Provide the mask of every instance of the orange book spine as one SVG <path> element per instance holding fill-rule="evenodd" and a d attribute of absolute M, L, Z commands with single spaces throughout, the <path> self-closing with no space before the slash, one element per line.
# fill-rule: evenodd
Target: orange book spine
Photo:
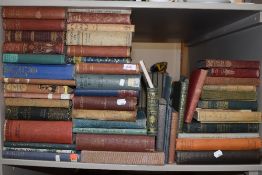
<path fill-rule="evenodd" d="M 72 99 L 74 95 L 75 94 L 51 94 L 35 93 L 29 93 L 21 92 L 23 93 L 11 92 L 4 92 L 4 97 L 9 98 L 21 98 L 38 99 L 56 99 L 60 100 L 58 99 L 65 100 Z"/>

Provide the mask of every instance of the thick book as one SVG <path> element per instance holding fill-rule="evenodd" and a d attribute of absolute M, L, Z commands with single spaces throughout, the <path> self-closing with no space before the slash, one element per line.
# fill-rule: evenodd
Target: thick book
<path fill-rule="evenodd" d="M 140 68 L 139 64 L 126 64 L 100 63 L 79 63 L 75 65 L 75 72 L 78 74 L 119 74 L 117 75 L 124 74 L 124 75 L 131 74 L 140 74 L 141 71 Z"/>
<path fill-rule="evenodd" d="M 130 57 L 131 54 L 130 47 L 116 46 L 67 46 L 67 56 L 83 56 L 102 57 Z"/>
<path fill-rule="evenodd" d="M 52 149 L 69 150 L 75 150 L 76 146 L 75 144 L 64 144 L 48 143 L 44 143 L 28 142 L 10 142 L 6 141 L 2 144 L 6 147 L 20 148 L 24 148 L 41 149 Z"/>
<path fill-rule="evenodd" d="M 70 121 L 36 121 L 14 120 L 5 120 L 4 129 L 4 141 L 21 142 L 34 142 L 49 143 L 53 143 L 72 144 L 72 122 Z"/>
<path fill-rule="evenodd" d="M 176 156 L 176 163 L 179 164 L 229 164 L 260 164 L 260 151 L 258 150 L 252 150 L 248 151 L 221 151 L 222 155 L 217 157 L 213 156 L 215 151 L 177 151 Z"/>
<path fill-rule="evenodd" d="M 67 22 L 70 23 L 86 23 L 101 24 L 99 23 L 106 24 L 131 24 L 130 14 L 125 14 L 101 13 L 85 13 L 75 12 L 73 13 L 69 12 L 68 15 Z"/>
<path fill-rule="evenodd" d="M 122 64 L 126 64 L 131 63 L 131 58 L 129 57 L 88 57 L 90 56 L 84 57 L 78 56 L 75 56 L 71 57 L 67 57 L 67 60 L 72 63 L 107 63 Z"/>
<path fill-rule="evenodd" d="M 218 59 L 204 59 L 206 60 L 202 60 L 198 61 L 197 66 L 200 68 L 245 68 L 256 69 L 260 69 L 260 61 L 252 60 L 236 60 Z"/>
<path fill-rule="evenodd" d="M 76 87 L 79 88 L 99 89 L 103 89 L 103 90 L 107 89 L 111 89 L 122 90 L 120 89 L 129 90 L 140 90 L 140 87 L 141 75 L 116 75 L 96 74 L 76 74 L 75 78 L 76 82 Z"/>
<path fill-rule="evenodd" d="M 66 100 L 73 99 L 74 94 L 63 94 L 41 93 L 22 92 L 4 92 L 4 95 L 2 95 L 6 98 L 20 98 L 37 99 L 51 99 L 62 100 Z"/>
<path fill-rule="evenodd" d="M 77 12 L 92 13 L 96 13 L 94 14 L 101 13 L 107 13 L 112 14 L 110 13 L 117 14 L 131 14 L 131 9 L 115 8 L 92 8 L 88 7 L 90 8 L 68 8 L 67 11 L 70 12 Z"/>
<path fill-rule="evenodd" d="M 260 82 L 259 78 L 242 78 L 226 77 L 215 77 L 207 76 L 205 80 L 205 85 L 244 85 L 259 86 Z"/>
<path fill-rule="evenodd" d="M 147 126 L 148 134 L 151 135 L 157 135 L 158 123 L 157 118 L 158 120 L 158 88 L 147 88 L 147 107 L 147 113 L 146 111 L 147 119 Z"/>
<path fill-rule="evenodd" d="M 202 88 L 204 84 L 205 79 L 207 75 L 207 70 L 201 69 L 197 69 L 199 70 L 194 70 L 191 75 L 189 80 L 189 84 L 187 98 L 186 105 L 185 120 L 186 123 L 191 123 L 193 116 L 194 113 L 198 102 L 201 94 Z"/>
<path fill-rule="evenodd" d="M 260 138 L 259 133 L 179 133 L 178 136 L 178 138 Z"/>
<path fill-rule="evenodd" d="M 176 150 L 180 151 L 183 150 L 197 151 L 206 150 L 254 150 L 259 149 L 262 147 L 260 138 L 178 138 L 176 141 Z"/>
<path fill-rule="evenodd" d="M 90 163 L 109 164 L 121 164 L 140 165 L 164 165 L 164 158 L 165 156 L 163 152 L 131 152 L 103 151 L 81 151 L 81 162 L 86 163 Z"/>
<path fill-rule="evenodd" d="M 212 68 L 208 69 L 208 76 L 219 77 L 227 77 L 244 78 L 259 78 L 260 74 L 260 73 L 259 69 L 247 69 L 229 68 Z"/>
<path fill-rule="evenodd" d="M 51 54 L 22 54 L 8 53 L 4 53 L 2 58 L 3 63 L 20 63 L 37 64 L 64 64 L 68 63 L 66 61 L 65 55 Z"/>
<path fill-rule="evenodd" d="M 42 152 L 38 152 L 20 151 L 9 151 L 5 150 L 7 151 L 3 151 L 2 156 L 3 154 L 3 158 L 13 159 L 17 159 L 34 160 L 43 160 L 48 161 L 65 162 L 79 162 L 80 160 L 80 155 L 79 155 L 75 153 L 60 153 Z"/>
<path fill-rule="evenodd" d="M 136 119 L 136 117 L 137 111 L 125 111 L 107 110 L 87 110 L 77 109 L 73 109 L 72 112 L 72 118 L 88 119 L 97 120 L 104 120 L 109 121 L 107 120 L 116 121 L 133 121 L 133 123 Z"/>
<path fill-rule="evenodd" d="M 6 30 L 25 30 L 44 31 L 64 31 L 65 29 L 65 24 L 64 20 L 49 19 L 41 20 L 41 22 L 37 19 L 3 19 L 3 29 Z"/>
<path fill-rule="evenodd" d="M 135 135 L 116 135 L 104 134 L 106 135 L 100 134 L 76 134 L 76 149 L 79 150 L 83 150 L 104 151 L 119 151 L 140 152 L 151 152 L 155 150 L 155 137 L 151 136 Z"/>
<path fill-rule="evenodd" d="M 145 129 L 126 129 L 104 128 L 73 128 L 73 133 L 86 134 L 108 134 L 125 135 L 147 135 L 147 130 Z"/>
<path fill-rule="evenodd" d="M 54 79 L 69 80 L 73 80 L 74 78 L 74 66 L 69 64 L 63 65 L 50 65 L 30 64 L 16 64 L 4 63 L 3 66 L 3 74 L 4 78 L 18 78 L 35 79 L 33 78 L 40 79 Z"/>
<path fill-rule="evenodd" d="M 52 149 L 46 149 L 30 148 L 24 148 L 8 147 L 3 147 L 3 151 L 18 151 L 33 152 L 38 152 L 42 153 L 46 152 L 55 153 L 76 153 L 76 151 L 74 150 L 68 150 Z"/>
<path fill-rule="evenodd" d="M 80 88 L 76 88 L 74 91 L 74 95 L 77 96 L 96 96 L 113 97 L 138 97 L 139 95 L 139 91 L 137 90 L 125 90 L 103 89 L 105 90 L 97 89 L 92 89 Z"/>
<path fill-rule="evenodd" d="M 159 101 L 159 108 L 158 117 L 158 121 L 157 125 L 158 125 L 157 131 L 156 142 L 156 150 L 159 151 L 164 151 L 164 140 L 165 132 L 165 128 L 166 124 L 165 126 L 167 107 L 167 103 L 165 99 L 164 98 L 160 98 Z"/>
<path fill-rule="evenodd" d="M 178 112 L 174 111 L 173 113 L 172 111 L 172 117 L 171 122 L 170 131 L 169 146 L 168 163 L 171 164 L 175 162 L 175 158 L 176 142 L 177 135 L 178 123 Z"/>
<path fill-rule="evenodd" d="M 126 46 L 131 47 L 132 41 L 132 32 L 128 32 L 102 31 L 67 31 L 66 34 L 66 45 L 75 45 L 94 46 Z"/>
<path fill-rule="evenodd" d="M 244 85 L 204 85 L 203 88 L 203 90 L 212 91 L 238 91 L 243 92 L 247 91 L 248 92 L 252 91 L 256 91 L 256 86 Z"/>
<path fill-rule="evenodd" d="M 2 12 L 2 17 L 5 18 L 13 18 L 18 19 L 16 18 L 29 19 L 65 19 L 66 17 L 66 8 L 56 7 L 3 7 Z"/>
<path fill-rule="evenodd" d="M 262 122 L 261 113 L 262 112 L 256 112 L 248 110 L 233 110 L 213 109 L 203 109 L 197 108 L 194 117 L 196 120 L 202 123 L 260 123 Z"/>
<path fill-rule="evenodd" d="M 5 117 L 6 119 L 19 120 L 61 120 L 59 121 L 66 120 L 71 120 L 71 113 L 69 109 L 63 108 L 57 108 L 37 107 L 32 107 L 24 106 L 26 107 L 18 106 L 6 106 L 5 109 Z"/>
<path fill-rule="evenodd" d="M 99 24 L 81 23 L 68 23 L 67 26 L 67 31 L 97 31 L 114 32 L 133 32 L 135 31 L 135 27 L 134 25 L 118 24 Z"/>
<path fill-rule="evenodd" d="M 67 80 L 51 79 L 33 79 L 17 78 L 0 78 L 2 81 L 2 82 L 6 83 L 10 83 L 25 84 L 38 84 L 55 85 L 62 85 L 75 86 L 76 84 L 75 85 L 75 80 Z"/>

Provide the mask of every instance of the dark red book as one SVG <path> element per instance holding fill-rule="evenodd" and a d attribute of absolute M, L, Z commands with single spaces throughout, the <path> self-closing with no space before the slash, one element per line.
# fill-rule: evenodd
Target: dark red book
<path fill-rule="evenodd" d="M 194 70 L 191 75 L 189 81 L 189 85 L 187 98 L 186 107 L 185 122 L 187 123 L 191 123 L 196 107 L 200 97 L 203 85 L 204 85 L 205 79 L 207 75 L 208 71 L 203 69 L 196 69 L 198 70 Z"/>
<path fill-rule="evenodd" d="M 247 69 L 229 68 L 212 68 L 208 69 L 208 76 L 219 77 L 227 77 L 244 78 L 259 78 L 260 74 L 260 73 L 259 69 Z"/>
<path fill-rule="evenodd" d="M 255 69 L 259 69 L 260 67 L 260 61 L 256 61 L 252 60 L 253 61 L 243 60 L 232 60 L 214 59 L 207 59 L 203 60 L 200 60 L 198 63 L 198 67 L 201 68 L 244 68 Z"/>

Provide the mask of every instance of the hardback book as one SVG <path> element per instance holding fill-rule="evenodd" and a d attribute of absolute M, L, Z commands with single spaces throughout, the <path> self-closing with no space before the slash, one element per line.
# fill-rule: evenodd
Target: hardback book
<path fill-rule="evenodd" d="M 5 117 L 6 119 L 19 120 L 60 120 L 58 121 L 67 120 L 71 120 L 71 113 L 70 109 L 62 108 L 56 108 L 38 107 L 34 107 L 24 106 L 26 107 L 18 106 L 6 106 L 5 109 Z"/>
<path fill-rule="evenodd" d="M 140 165 L 164 165 L 164 158 L 165 156 L 163 152 L 129 152 L 109 151 L 87 151 L 83 150 L 85 151 L 81 151 L 81 162 L 86 163 L 91 163 L 110 164 L 121 164 Z"/>
<path fill-rule="evenodd" d="M 13 18 L 18 19 L 16 18 L 27 19 L 65 19 L 66 17 L 66 8 L 56 7 L 3 7 L 2 12 L 2 17 L 5 18 Z"/>
<path fill-rule="evenodd" d="M 175 158 L 176 142 L 177 135 L 178 123 L 178 112 L 174 111 L 173 110 L 172 115 L 170 130 L 169 147 L 168 163 L 171 164 L 175 162 Z"/>
<path fill-rule="evenodd" d="M 66 34 L 66 44 L 69 45 L 75 45 L 94 46 L 126 46 L 131 47 L 132 41 L 132 32 L 128 32 L 104 31 L 67 31 Z"/>
<path fill-rule="evenodd" d="M 61 85 L 74 86 L 76 85 L 75 80 L 67 80 L 51 79 L 33 79 L 17 78 L 0 78 L 2 81 L 2 82 L 6 83 L 10 83 L 25 84 L 38 84 L 55 85 Z"/>
<path fill-rule="evenodd" d="M 109 13 L 118 14 L 131 14 L 131 10 L 130 9 L 116 8 L 68 8 L 67 11 L 70 12 L 78 12 L 93 13 L 97 14 L 98 13 L 107 13 L 111 14 Z"/>
<path fill-rule="evenodd" d="M 76 88 L 74 91 L 74 95 L 77 96 L 96 96 L 113 97 L 138 97 L 139 95 L 139 91 L 137 90 L 121 90 L 107 89 L 103 90 L 99 89 L 92 89 L 80 88 Z"/>
<path fill-rule="evenodd" d="M 261 139 L 259 138 L 178 138 L 176 141 L 176 150 L 179 151 L 185 150 L 187 151 L 191 150 L 189 151 L 216 150 L 256 150 L 261 148 Z"/>
<path fill-rule="evenodd" d="M 238 91 L 243 92 L 247 91 L 248 92 L 252 91 L 256 92 L 256 86 L 244 85 L 204 85 L 203 88 L 203 90 L 212 91 Z"/>
<path fill-rule="evenodd" d="M 70 99 L 72 100 L 74 96 L 74 94 L 54 94 L 48 93 L 50 94 L 44 93 L 39 93 L 23 92 L 4 92 L 4 95 L 2 95 L 6 98 L 20 98 L 37 99 L 48 99 L 65 100 L 70 100 Z"/>
<path fill-rule="evenodd" d="M 260 61 L 252 60 L 236 60 L 218 59 L 204 59 L 206 60 L 202 60 L 198 61 L 197 66 L 200 68 L 243 68 L 256 69 L 260 69 Z"/>
<path fill-rule="evenodd" d="M 158 121 L 157 125 L 158 125 L 157 131 L 156 142 L 156 150 L 159 151 L 164 151 L 164 145 L 165 129 L 165 125 L 167 108 L 167 103 L 165 99 L 164 98 L 160 98 L 159 101 L 159 106 Z"/>
<path fill-rule="evenodd" d="M 195 110 L 201 94 L 202 88 L 204 84 L 205 79 L 207 75 L 207 70 L 201 69 L 196 69 L 198 70 L 194 70 L 191 75 L 189 80 L 189 84 L 187 98 L 186 105 L 185 120 L 186 123 L 191 123 Z"/>
<path fill-rule="evenodd" d="M 68 15 L 67 22 L 70 23 L 82 23 L 105 24 L 131 24 L 130 14 L 126 14 L 100 13 L 91 13 L 69 12 Z"/>
<path fill-rule="evenodd" d="M 37 19 L 3 19 L 3 29 L 6 30 L 25 30 L 44 31 L 64 31 L 65 29 L 65 24 L 64 20 L 50 19 L 41 20 L 41 22 Z"/>
<path fill-rule="evenodd" d="M 176 154 L 176 163 L 179 164 L 229 164 L 260 164 L 260 151 L 258 150 L 241 151 L 237 151 L 233 150 L 235 151 L 221 151 L 223 155 L 219 156 L 214 156 L 215 151 L 177 151 Z"/>
<path fill-rule="evenodd" d="M 165 76 L 167 76 L 167 73 L 157 72 L 152 72 L 150 73 L 149 74 L 152 80 L 152 82 L 154 85 L 154 86 L 158 88 L 158 98 L 164 97 L 162 96 L 163 92 L 164 84 L 163 85 Z"/>
<path fill-rule="evenodd" d="M 166 73 L 165 75 L 164 73 L 163 82 L 163 88 L 161 97 L 166 99 L 167 103 L 170 104 L 171 104 L 171 100 L 172 88 L 172 77 Z"/>
<path fill-rule="evenodd" d="M 76 87 L 79 88 L 99 89 L 101 90 L 101 89 L 105 90 L 105 89 L 128 90 L 140 90 L 140 87 L 141 75 L 116 75 L 96 74 L 76 74 L 75 78 L 76 82 Z"/>
<path fill-rule="evenodd" d="M 80 46 L 67 46 L 67 56 L 82 56 L 87 57 L 85 56 L 100 57 L 130 57 L 131 54 L 130 47 L 120 46 L 82 46 L 78 45 Z"/>
<path fill-rule="evenodd" d="M 76 153 L 76 151 L 74 150 L 67 150 L 51 149 L 45 149 L 29 148 L 24 148 L 8 147 L 3 147 L 3 151 L 17 151 L 32 152 L 38 152 L 42 153 L 46 152 L 53 153 Z"/>
<path fill-rule="evenodd" d="M 69 80 L 73 80 L 74 78 L 74 66 L 69 64 L 63 65 L 50 65 L 30 64 L 16 64 L 4 63 L 3 66 L 3 74 L 4 78 L 16 78 L 35 79 L 33 78 L 40 79 L 54 79 Z"/>
<path fill-rule="evenodd" d="M 4 147 L 20 148 L 24 148 L 41 149 L 52 149 L 69 150 L 76 150 L 76 145 L 74 144 L 64 144 L 48 143 L 44 143 L 28 142 L 10 142 L 6 141 L 3 143 Z"/>
<path fill-rule="evenodd" d="M 104 120 L 109 121 L 107 120 L 114 121 L 136 121 L 136 117 L 137 111 L 125 111 L 107 110 L 87 110 L 77 109 L 73 109 L 72 112 L 72 118 L 86 119 L 95 120 Z"/>
<path fill-rule="evenodd" d="M 4 129 L 4 141 L 21 142 L 34 142 L 49 143 L 53 143 L 72 144 L 72 122 L 70 121 L 38 121 L 16 120 L 5 120 Z"/>
<path fill-rule="evenodd" d="M 68 57 L 69 62 L 74 63 L 109 63 L 122 64 L 126 64 L 131 63 L 131 58 L 129 57 L 83 57 L 79 56 L 81 57 L 73 56 L 75 57 Z"/>
<path fill-rule="evenodd" d="M 145 129 L 126 129 L 104 128 L 73 128 L 73 133 L 86 134 L 108 134 L 125 135 L 147 135 L 147 130 Z"/>
<path fill-rule="evenodd" d="M 17 159 L 34 160 L 43 160 L 47 161 L 66 162 L 79 162 L 80 160 L 80 155 L 79 155 L 75 153 L 60 153 L 42 152 L 38 152 L 20 151 L 9 151 L 5 150 L 7 151 L 3 151 L 3 158 L 13 159 Z"/>
<path fill-rule="evenodd" d="M 196 120 L 202 123 L 260 123 L 262 122 L 261 113 L 262 112 L 256 112 L 248 110 L 233 110 L 213 109 L 203 109 L 197 108 L 194 117 Z"/>
<path fill-rule="evenodd" d="M 178 138 L 260 138 L 259 133 L 179 133 L 178 136 Z"/>
<path fill-rule="evenodd" d="M 208 76 L 219 77 L 227 77 L 244 78 L 259 78 L 260 74 L 259 69 L 247 69 L 229 68 L 211 68 L 209 69 L 208 70 Z"/>
<path fill-rule="evenodd" d="M 64 40 L 64 32 L 45 31 L 28 31 L 10 30 L 6 30 L 4 33 L 4 41 L 7 42 L 57 42 L 55 43 L 63 42 Z"/>
<path fill-rule="evenodd" d="M 157 135 L 158 121 L 157 122 L 158 116 L 158 88 L 147 88 L 147 107 L 147 113 L 146 111 L 147 119 L 147 126 L 148 134 L 151 135 Z"/>
<path fill-rule="evenodd" d="M 260 82 L 259 78 L 242 78 L 226 77 L 215 77 L 207 76 L 205 80 L 205 85 L 244 85 L 259 86 Z"/>
<path fill-rule="evenodd" d="M 122 135 L 100 134 L 76 134 L 76 149 L 79 150 L 83 150 L 104 151 L 119 151 L 140 152 L 151 152 L 155 150 L 155 137 L 151 136 L 135 135 Z"/>
<path fill-rule="evenodd" d="M 97 31 L 114 32 L 133 32 L 135 31 L 135 27 L 134 25 L 118 24 L 100 24 L 82 23 L 68 23 L 67 26 L 67 31 Z"/>
<path fill-rule="evenodd" d="M 164 139 L 164 150 L 165 158 L 165 162 L 167 165 L 169 158 L 169 149 L 170 143 L 171 125 L 173 108 L 169 105 L 167 105 L 166 117 L 165 124 Z"/>

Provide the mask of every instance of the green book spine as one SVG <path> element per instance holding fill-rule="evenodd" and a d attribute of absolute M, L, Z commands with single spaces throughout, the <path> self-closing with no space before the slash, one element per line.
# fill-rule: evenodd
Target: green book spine
<path fill-rule="evenodd" d="M 119 134 L 136 135 L 145 135 L 147 134 L 147 130 L 145 129 L 116 129 L 100 128 L 73 128 L 73 133 L 80 133 L 97 134 Z"/>
<path fill-rule="evenodd" d="M 158 88 L 147 88 L 147 131 L 149 135 L 157 135 L 157 130 L 158 124 L 157 120 L 158 116 Z"/>
<path fill-rule="evenodd" d="M 18 54 L 8 53 L 4 53 L 3 56 L 3 62 L 6 63 L 21 63 L 38 64 L 66 64 L 65 59 L 65 55 L 51 54 Z"/>
<path fill-rule="evenodd" d="M 206 100 L 246 100 L 255 101 L 257 96 L 256 92 L 254 91 L 225 91 L 207 90 L 203 90 L 201 94 L 201 99 Z"/>

